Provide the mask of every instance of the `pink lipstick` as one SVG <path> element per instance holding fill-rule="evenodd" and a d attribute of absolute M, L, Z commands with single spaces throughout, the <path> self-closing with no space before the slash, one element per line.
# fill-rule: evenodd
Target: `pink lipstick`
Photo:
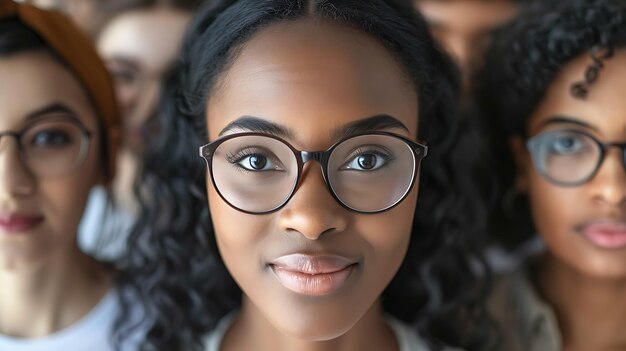
<path fill-rule="evenodd" d="M 0 214 L 0 234 L 6 234 L 13 235 L 22 233 L 34 227 L 39 224 L 43 221 L 43 216 L 28 216 L 12 214 L 8 215 Z"/>
<path fill-rule="evenodd" d="M 588 224 L 581 228 L 581 232 L 585 238 L 586 238 L 598 247 L 606 249 L 617 249 L 626 248 L 626 222 L 608 221 L 601 221 Z"/>
<path fill-rule="evenodd" d="M 314 256 L 302 254 L 291 254 L 279 258 L 273 261 L 270 266 L 278 280 L 283 286 L 292 291 L 300 294 L 312 296 L 321 296 L 330 294 L 342 287 L 350 276 L 354 269 L 356 262 L 344 257 L 335 255 L 319 256 Z"/>

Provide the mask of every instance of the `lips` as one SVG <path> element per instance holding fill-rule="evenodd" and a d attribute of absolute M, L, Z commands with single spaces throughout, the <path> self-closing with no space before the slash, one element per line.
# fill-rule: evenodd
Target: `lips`
<path fill-rule="evenodd" d="M 23 233 L 39 224 L 43 221 L 43 216 L 30 216 L 11 214 L 0 214 L 0 233 L 12 234 L 16 234 Z"/>
<path fill-rule="evenodd" d="M 584 225 L 581 230 L 582 235 L 598 247 L 606 249 L 617 249 L 626 248 L 626 222 L 608 221 L 603 221 Z"/>
<path fill-rule="evenodd" d="M 330 294 L 341 288 L 347 281 L 356 266 L 356 262 L 345 257 L 333 255 L 315 256 L 303 254 L 291 254 L 279 258 L 273 261 L 270 265 L 278 281 L 285 287 L 290 290 L 299 294 L 311 296 L 321 296 Z"/>

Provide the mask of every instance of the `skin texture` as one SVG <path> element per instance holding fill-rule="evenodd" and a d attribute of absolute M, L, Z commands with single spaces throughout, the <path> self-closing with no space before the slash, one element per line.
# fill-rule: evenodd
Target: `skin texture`
<path fill-rule="evenodd" d="M 433 34 L 443 47 L 450 53 L 462 70 L 465 90 L 469 87 L 471 74 L 478 63 L 476 61 L 487 44 L 486 38 L 490 31 L 498 26 L 503 24 L 510 19 L 517 13 L 518 5 L 512 1 L 506 0 L 418 0 L 414 2 L 417 8 L 424 16 L 431 26 Z"/>
<path fill-rule="evenodd" d="M 185 28 L 191 16 L 190 13 L 166 7 L 158 6 L 123 13 L 112 19 L 110 23 L 104 27 L 97 43 L 98 49 L 114 79 L 117 98 L 123 118 L 124 126 L 124 144 L 118 159 L 118 173 L 113 185 L 114 194 L 118 203 L 131 212 L 135 212 L 135 201 L 132 197 L 132 188 L 139 159 L 145 150 L 145 137 L 148 132 L 144 126 L 145 122 L 155 111 L 160 92 L 160 85 L 164 74 L 176 58 Z"/>
<path fill-rule="evenodd" d="M 538 276 L 540 289 L 556 310 L 568 350 L 617 350 L 626 348 L 623 326 L 626 321 L 626 304 L 623 297 L 626 292 L 626 248 L 616 249 L 599 248 L 581 234 L 581 226 L 603 220 L 626 222 L 626 174 L 621 153 L 616 149 L 610 149 L 596 176 L 588 183 L 575 187 L 562 187 L 551 184 L 539 175 L 532 165 L 521 138 L 516 138 L 511 142 L 519 169 L 517 183 L 518 189 L 528 194 L 536 228 L 548 246 L 547 257 L 542 261 Z M 626 87 L 626 50 L 617 50 L 615 56 L 605 61 L 605 66 L 597 82 L 591 86 L 588 97 L 583 100 L 574 98 L 569 92 L 571 84 L 581 80 L 587 67 L 592 61 L 588 55 L 583 55 L 566 66 L 551 84 L 544 99 L 530 118 L 528 128 L 530 137 L 544 130 L 569 128 L 588 132 L 602 142 L 626 142 L 626 104 L 622 93 Z M 572 123 L 547 123 L 555 115 L 564 116 L 589 125 L 585 127 Z"/>
<path fill-rule="evenodd" d="M 90 189 L 103 179 L 97 120 L 93 108 L 81 87 L 71 74 L 48 54 L 41 52 L 28 52 L 0 58 L 0 131 L 19 131 L 27 124 L 27 115 L 55 103 L 62 104 L 75 112 L 75 116 L 94 134 L 84 163 L 71 174 L 54 178 L 37 177 L 27 169 L 19 156 L 16 144 L 12 138 L 3 138 L 0 142 L 0 215 L 14 215 L 41 216 L 44 220 L 35 226 L 19 233 L 9 235 L 0 228 L 0 286 L 4 287 L 0 292 L 0 333 L 23 337 L 42 336 L 71 325 L 83 316 L 99 301 L 110 285 L 109 276 L 101 265 L 79 251 L 76 241 L 76 232 Z"/>
<path fill-rule="evenodd" d="M 225 337 L 223 350 L 255 349 L 260 350 L 394 350 L 397 346 L 394 337 L 384 323 L 379 297 L 400 266 L 408 246 L 417 193 L 417 185 L 401 204 L 387 212 L 366 215 L 348 211 L 337 203 L 326 189 L 319 164 L 311 163 L 306 165 L 299 189 L 287 205 L 278 211 L 267 215 L 248 215 L 233 209 L 220 198 L 209 179 L 207 180 L 209 203 L 219 249 L 227 268 L 244 292 L 242 310 L 237 320 Z M 389 114 L 402 122 L 407 129 L 395 128 L 387 130 L 415 139 L 417 134 L 417 99 L 415 91 L 389 52 L 374 39 L 345 27 L 313 20 L 299 20 L 270 26 L 260 32 L 247 42 L 233 64 L 221 78 L 207 105 L 207 118 L 210 141 L 215 140 L 225 126 L 244 115 L 255 116 L 288 128 L 294 133 L 287 141 L 297 148 L 305 150 L 324 150 L 337 141 L 331 136 L 338 127 L 379 114 Z M 268 265 L 274 259 L 290 253 L 337 254 L 356 260 L 357 265 L 351 276 L 340 289 L 326 296 L 311 297 L 292 292 L 281 285 Z"/>

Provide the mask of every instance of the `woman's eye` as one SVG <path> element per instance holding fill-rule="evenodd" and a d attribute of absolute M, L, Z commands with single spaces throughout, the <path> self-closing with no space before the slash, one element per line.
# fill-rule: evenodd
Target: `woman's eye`
<path fill-rule="evenodd" d="M 275 169 L 275 167 L 272 161 L 266 157 L 260 154 L 252 154 L 242 158 L 236 162 L 238 164 L 245 169 L 251 171 L 263 171 Z"/>
<path fill-rule="evenodd" d="M 557 154 L 564 155 L 574 154 L 582 151 L 584 147 L 584 143 L 580 137 L 572 136 L 563 136 L 555 139 L 551 142 L 550 147 L 550 152 Z"/>
<path fill-rule="evenodd" d="M 372 152 L 364 152 L 366 153 L 361 153 L 355 156 L 345 164 L 342 168 L 346 170 L 367 171 L 372 171 L 380 168 L 386 165 L 391 159 L 386 155 L 381 154 Z"/>
<path fill-rule="evenodd" d="M 34 136 L 29 144 L 36 147 L 62 147 L 67 145 L 71 143 L 72 139 L 70 135 L 63 131 L 57 130 L 44 130 L 46 131 L 41 131 L 34 135 Z"/>
<path fill-rule="evenodd" d="M 128 70 L 112 69 L 111 70 L 111 74 L 115 81 L 120 84 L 130 85 L 134 84 L 137 79 L 137 74 L 134 72 Z"/>

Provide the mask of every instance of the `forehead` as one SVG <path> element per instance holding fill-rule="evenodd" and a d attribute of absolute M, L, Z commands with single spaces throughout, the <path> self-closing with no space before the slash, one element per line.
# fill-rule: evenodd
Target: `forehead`
<path fill-rule="evenodd" d="M 98 40 L 98 50 L 105 59 L 120 58 L 133 61 L 148 71 L 161 71 L 176 57 L 184 31 L 190 17 L 190 13 L 167 8 L 157 7 L 149 9 L 137 10 L 120 15 L 111 21 L 104 29 Z"/>
<path fill-rule="evenodd" d="M 392 55 L 376 40 L 355 30 L 339 25 L 308 19 L 273 25 L 261 31 L 246 44 L 233 64 L 223 76 L 207 105 L 207 119 L 210 138 L 215 139 L 222 128 L 238 117 L 248 115 L 259 117 L 287 127 L 293 131 L 299 141 L 306 144 L 316 143 L 320 146 L 327 143 L 332 130 L 348 123 L 374 115 L 385 114 L 393 116 L 405 124 L 412 134 L 416 133 L 418 112 L 415 88 Z"/>
<path fill-rule="evenodd" d="M 0 129 L 12 129 L 20 125 L 29 113 L 46 106 L 57 103 L 63 104 L 73 109 L 79 114 L 78 118 L 88 126 L 95 125 L 95 114 L 87 96 L 80 84 L 70 72 L 48 54 L 42 51 L 33 51 L 8 56 L 0 58 Z"/>
<path fill-rule="evenodd" d="M 529 120 L 529 128 L 531 132 L 540 127 L 542 123 L 555 115 L 562 115 L 575 118 L 597 127 L 601 133 L 608 138 L 614 138 L 620 140 L 626 138 L 626 99 L 624 93 L 626 89 L 626 49 L 622 49 L 616 51 L 613 57 L 604 60 L 604 67 L 600 72 L 598 78 L 589 88 L 587 97 L 583 99 L 576 98 L 570 93 L 571 85 L 583 81 L 588 67 L 593 61 L 589 53 L 584 54 L 567 64 L 555 78 L 548 88 L 544 98 Z"/>
<path fill-rule="evenodd" d="M 467 32 L 483 32 L 501 24 L 513 16 L 514 16 L 518 9 L 518 4 L 511 0 L 416 0 L 417 7 L 428 20 L 445 28 L 454 29 Z"/>

